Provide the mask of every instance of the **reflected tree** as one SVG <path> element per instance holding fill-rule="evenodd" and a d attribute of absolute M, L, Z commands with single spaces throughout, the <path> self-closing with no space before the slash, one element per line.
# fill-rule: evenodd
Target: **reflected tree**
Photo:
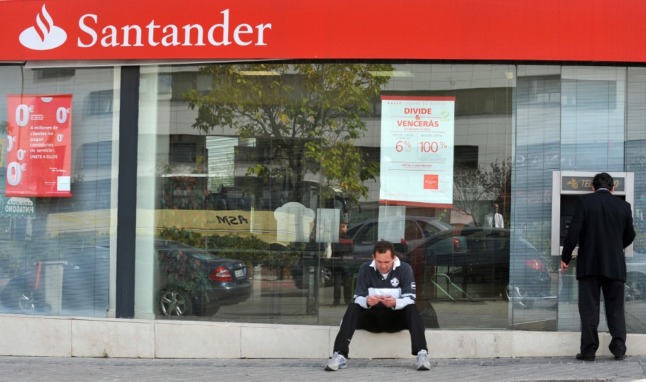
<path fill-rule="evenodd" d="M 509 216 L 507 212 L 508 212 L 510 204 L 511 186 L 511 157 L 501 161 L 497 160 L 491 163 L 488 168 L 482 170 L 481 181 L 485 189 L 489 190 L 491 193 L 492 200 L 499 202 L 504 216 Z"/>
<path fill-rule="evenodd" d="M 454 186 L 454 194 L 453 203 L 456 208 L 472 218 L 475 225 L 479 225 L 478 218 L 483 201 L 490 197 L 489 193 L 480 181 L 482 170 L 480 167 L 476 168 L 464 167 L 455 167 L 453 184 Z"/>
<path fill-rule="evenodd" d="M 252 63 L 232 65 L 213 65 L 202 67 L 201 72 L 212 77 L 212 85 L 208 91 L 190 90 L 183 96 L 191 109 L 197 110 L 197 117 L 192 126 L 208 134 L 217 128 L 229 129 L 241 138 L 263 139 L 272 142 L 271 164 L 260 162 L 248 168 L 248 173 L 263 179 L 279 174 L 283 179 L 292 201 L 300 201 L 303 195 L 303 184 L 306 174 L 319 175 L 324 189 L 339 189 L 348 197 L 355 200 L 367 194 L 367 188 L 363 182 L 376 176 L 378 170 L 377 165 L 369 163 L 355 143 L 366 131 L 365 118 L 374 115 L 374 109 L 382 88 L 389 80 L 392 66 L 388 64 L 343 64 L 315 63 L 293 64 L 271 63 Z"/>
<path fill-rule="evenodd" d="M 501 203 L 501 210 L 504 216 L 508 216 L 509 199 L 511 188 L 511 172 L 510 159 L 506 159 L 501 161 L 496 160 L 487 166 L 478 166 L 477 168 L 467 167 L 456 167 L 454 174 L 454 206 L 472 218 L 475 225 L 481 225 L 478 218 L 482 215 L 483 209 L 488 209 L 490 201 L 496 201 Z"/>

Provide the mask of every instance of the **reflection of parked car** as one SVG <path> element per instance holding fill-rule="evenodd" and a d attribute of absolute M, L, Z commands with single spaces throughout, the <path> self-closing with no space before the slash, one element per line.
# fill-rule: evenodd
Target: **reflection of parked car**
<path fill-rule="evenodd" d="M 59 304 L 62 310 L 77 315 L 104 317 L 108 306 L 109 264 L 110 247 L 106 244 L 102 245 L 66 248 L 63 252 L 65 257 L 58 261 L 45 261 L 37 263 L 27 271 L 10 279 L 0 293 L 0 301 L 3 307 L 12 311 L 28 313 L 46 313 Z M 251 293 L 251 287 L 245 264 L 237 260 L 225 259 L 205 251 L 173 241 L 155 240 L 155 247 L 160 263 L 162 289 L 159 294 L 159 302 L 162 313 L 168 316 L 199 315 L 211 315 L 216 313 L 220 306 L 234 304 L 248 299 Z M 60 301 L 53 301 L 51 297 L 59 294 L 47 289 L 48 281 L 56 280 L 56 275 L 62 271 L 62 279 Z"/>
<path fill-rule="evenodd" d="M 452 231 L 452 226 L 446 223 L 431 217 L 417 216 L 397 216 L 383 219 L 372 219 L 350 225 L 347 234 L 352 240 L 338 243 L 333 252 L 336 255 L 329 258 L 317 256 L 324 253 L 324 245 L 321 245 L 321 249 L 307 252 L 303 257 L 292 269 L 292 276 L 298 288 L 308 288 L 308 283 L 303 276 L 305 267 L 310 266 L 319 268 L 319 286 L 332 286 L 332 274 L 341 269 L 343 274 L 350 275 L 358 271 L 361 264 L 371 260 L 374 245 L 380 238 L 393 241 L 397 254 L 403 261 L 407 261 L 412 250 L 416 248 L 422 248 L 426 239 L 442 231 Z"/>
<path fill-rule="evenodd" d="M 374 245 L 379 239 L 384 239 L 392 241 L 395 244 L 398 251 L 402 251 L 404 243 L 407 248 L 416 248 L 421 246 L 428 238 L 441 232 L 448 232 L 453 230 L 452 226 L 446 223 L 430 217 L 416 216 L 407 216 L 405 217 L 393 217 L 385 219 L 375 219 L 366 221 L 352 226 L 348 231 L 348 235 L 352 238 L 354 246 L 354 255 L 364 259 L 364 261 L 371 259 Z"/>
<path fill-rule="evenodd" d="M 478 284 L 491 286 L 494 296 L 499 294 L 521 306 L 530 307 L 536 299 L 549 297 L 551 280 L 544 260 L 534 246 L 522 238 L 515 238 L 512 246 L 510 231 L 506 229 L 475 227 L 465 227 L 460 230 L 442 232 L 428 239 L 425 245 L 427 253 L 427 265 L 437 266 L 452 279 L 461 279 L 465 290 Z"/>
<path fill-rule="evenodd" d="M 235 304 L 247 300 L 251 293 L 251 285 L 244 262 L 220 257 L 209 252 L 173 241 L 163 240 L 155 240 L 155 247 L 158 257 L 161 275 L 161 288 L 159 299 L 161 313 L 167 316 L 214 315 L 221 306 Z"/>
<path fill-rule="evenodd" d="M 0 294 L 0 300 L 5 308 L 19 312 L 28 313 L 46 313 L 51 311 L 53 304 L 63 310 L 78 315 L 105 317 L 108 306 L 109 262 L 109 247 L 104 244 L 94 246 L 72 247 L 64 250 L 64 258 L 59 261 L 44 261 L 36 263 L 28 271 L 10 279 Z M 45 289 L 54 287 L 62 271 L 62 280 L 60 284 L 60 292 Z"/>
<path fill-rule="evenodd" d="M 646 301 L 646 248 L 643 244 L 636 241 L 633 245 L 633 255 L 626 258 L 627 273 L 625 287 L 625 298 L 632 301 L 636 300 L 641 301 Z"/>
<path fill-rule="evenodd" d="M 626 299 L 633 300 L 646 300 L 646 248 L 641 248 L 638 243 L 635 243 L 633 250 L 633 256 L 629 257 L 626 257 L 627 273 L 626 288 Z"/>

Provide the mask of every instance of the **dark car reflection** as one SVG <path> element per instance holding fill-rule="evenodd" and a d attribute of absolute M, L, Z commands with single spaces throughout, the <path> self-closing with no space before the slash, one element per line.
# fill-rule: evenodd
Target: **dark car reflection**
<path fill-rule="evenodd" d="M 437 298 L 447 297 L 454 299 L 443 286 L 447 283 L 460 291 L 462 296 L 472 300 L 477 299 L 503 298 L 521 307 L 531 307 L 537 299 L 553 298 L 551 291 L 551 280 L 545 260 L 534 246 L 523 238 L 511 236 L 508 229 L 477 227 L 455 228 L 432 218 L 405 217 L 402 223 L 404 237 L 395 244 L 397 254 L 403 261 L 410 262 L 416 275 L 419 293 L 423 293 L 420 288 L 437 287 Z M 329 286 L 332 274 L 340 269 L 346 274 L 354 274 L 361 264 L 371 259 L 371 253 L 378 236 L 378 220 L 372 220 L 355 226 L 348 231 L 353 241 L 331 259 L 321 256 L 324 252 L 322 248 L 305 254 L 291 272 L 297 287 L 305 289 L 312 285 Z M 317 284 L 313 277 L 306 277 L 313 274 L 319 278 Z M 393 224 L 391 219 L 380 224 Z"/>
<path fill-rule="evenodd" d="M 642 301 L 646 300 L 646 249 L 642 242 L 636 241 L 633 246 L 633 255 L 626 258 L 627 271 L 626 288 L 626 300 Z"/>
<path fill-rule="evenodd" d="M 5 311 L 32 314 L 46 314 L 51 312 L 86 316 L 105 317 L 108 308 L 110 259 L 110 246 L 106 243 L 101 245 L 82 246 L 63 249 L 61 260 L 37 262 L 26 271 L 10 279 L 0 293 L 0 301 Z M 160 282 L 157 294 L 160 313 L 167 316 L 214 315 L 221 306 L 236 304 L 246 300 L 251 296 L 251 283 L 248 277 L 246 265 L 242 261 L 223 258 L 212 253 L 177 242 L 166 240 L 155 240 L 154 244 L 159 266 Z"/>
<path fill-rule="evenodd" d="M 41 261 L 34 264 L 26 271 L 10 279 L 5 286 L 0 294 L 0 301 L 6 310 L 28 314 L 49 313 L 55 308 L 56 313 L 63 312 L 83 316 L 105 317 L 108 307 L 109 265 L 109 246 L 105 244 L 64 248 L 61 261 Z"/>
<path fill-rule="evenodd" d="M 324 256 L 326 243 L 312 243 L 301 259 L 292 269 L 292 276 L 298 288 L 307 289 L 312 282 L 307 276 L 310 269 L 318 268 L 318 285 L 325 287 L 331 286 L 333 273 L 341 273 L 345 275 L 353 275 L 363 263 L 371 260 L 374 245 L 382 234 L 391 239 L 401 232 L 399 240 L 393 240 L 398 257 L 404 261 L 408 261 L 409 252 L 405 248 L 414 248 L 422 246 L 425 240 L 439 232 L 452 230 L 452 226 L 435 218 L 422 216 L 395 216 L 382 219 L 371 219 L 351 225 L 347 233 L 349 239 L 343 239 L 332 245 L 332 254 L 329 258 Z"/>
<path fill-rule="evenodd" d="M 468 295 L 477 293 L 479 297 L 490 297 L 501 296 L 522 307 L 531 307 L 536 299 L 551 298 L 551 280 L 545 261 L 536 248 L 523 238 L 511 236 L 508 229 L 477 227 L 464 227 L 453 231 L 442 232 L 428 239 L 425 244 L 427 266 L 436 267 L 436 272 L 459 284 L 463 291 Z"/>
<path fill-rule="evenodd" d="M 238 260 L 223 258 L 207 251 L 169 240 L 155 240 L 155 246 L 160 268 L 160 279 L 161 289 L 159 293 L 159 306 L 161 314 L 168 316 L 187 316 L 191 315 L 204 316 L 213 315 L 218 312 L 221 306 L 237 304 L 248 299 L 251 294 L 251 284 L 245 263 Z"/>
<path fill-rule="evenodd" d="M 352 239 L 354 247 L 353 252 L 354 256 L 365 260 L 366 261 L 371 259 L 374 245 L 381 237 L 379 236 L 385 234 L 391 239 L 398 236 L 399 240 L 392 240 L 398 252 L 405 252 L 405 248 L 417 248 L 424 245 L 424 242 L 433 236 L 443 232 L 453 232 L 453 227 L 447 223 L 441 221 L 431 217 L 417 216 L 407 216 L 405 217 L 392 217 L 385 219 L 376 219 L 370 220 L 354 225 L 348 230 L 348 234 Z"/>

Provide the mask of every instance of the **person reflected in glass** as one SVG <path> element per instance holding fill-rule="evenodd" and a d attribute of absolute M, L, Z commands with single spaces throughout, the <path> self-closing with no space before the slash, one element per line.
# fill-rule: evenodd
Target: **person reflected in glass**
<path fill-rule="evenodd" d="M 339 242 L 334 244 L 332 247 L 332 255 L 336 265 L 333 269 L 333 305 L 336 306 L 340 305 L 342 291 L 345 304 L 351 304 L 353 295 L 352 282 L 353 270 L 344 264 L 343 259 L 344 255 L 350 255 L 353 251 L 352 239 L 350 237 L 347 233 L 348 229 L 348 221 L 341 221 L 339 228 Z"/>
<path fill-rule="evenodd" d="M 486 220 L 488 228 L 489 227 L 500 228 L 504 228 L 504 220 L 503 216 L 500 212 L 500 208 L 498 203 L 494 203 L 492 206 L 493 211 L 486 216 Z"/>

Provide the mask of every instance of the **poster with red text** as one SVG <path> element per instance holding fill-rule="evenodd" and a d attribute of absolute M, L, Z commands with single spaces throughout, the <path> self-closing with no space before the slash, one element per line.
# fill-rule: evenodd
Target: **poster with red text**
<path fill-rule="evenodd" d="M 8 95 L 7 154 L 5 196 L 34 197 L 71 197 L 71 109 L 72 95 Z"/>
<path fill-rule="evenodd" d="M 381 143 L 380 178 L 380 203 L 398 205 L 444 207 L 449 208 L 453 202 L 454 127 L 454 113 L 455 97 L 405 96 L 382 96 Z"/>

